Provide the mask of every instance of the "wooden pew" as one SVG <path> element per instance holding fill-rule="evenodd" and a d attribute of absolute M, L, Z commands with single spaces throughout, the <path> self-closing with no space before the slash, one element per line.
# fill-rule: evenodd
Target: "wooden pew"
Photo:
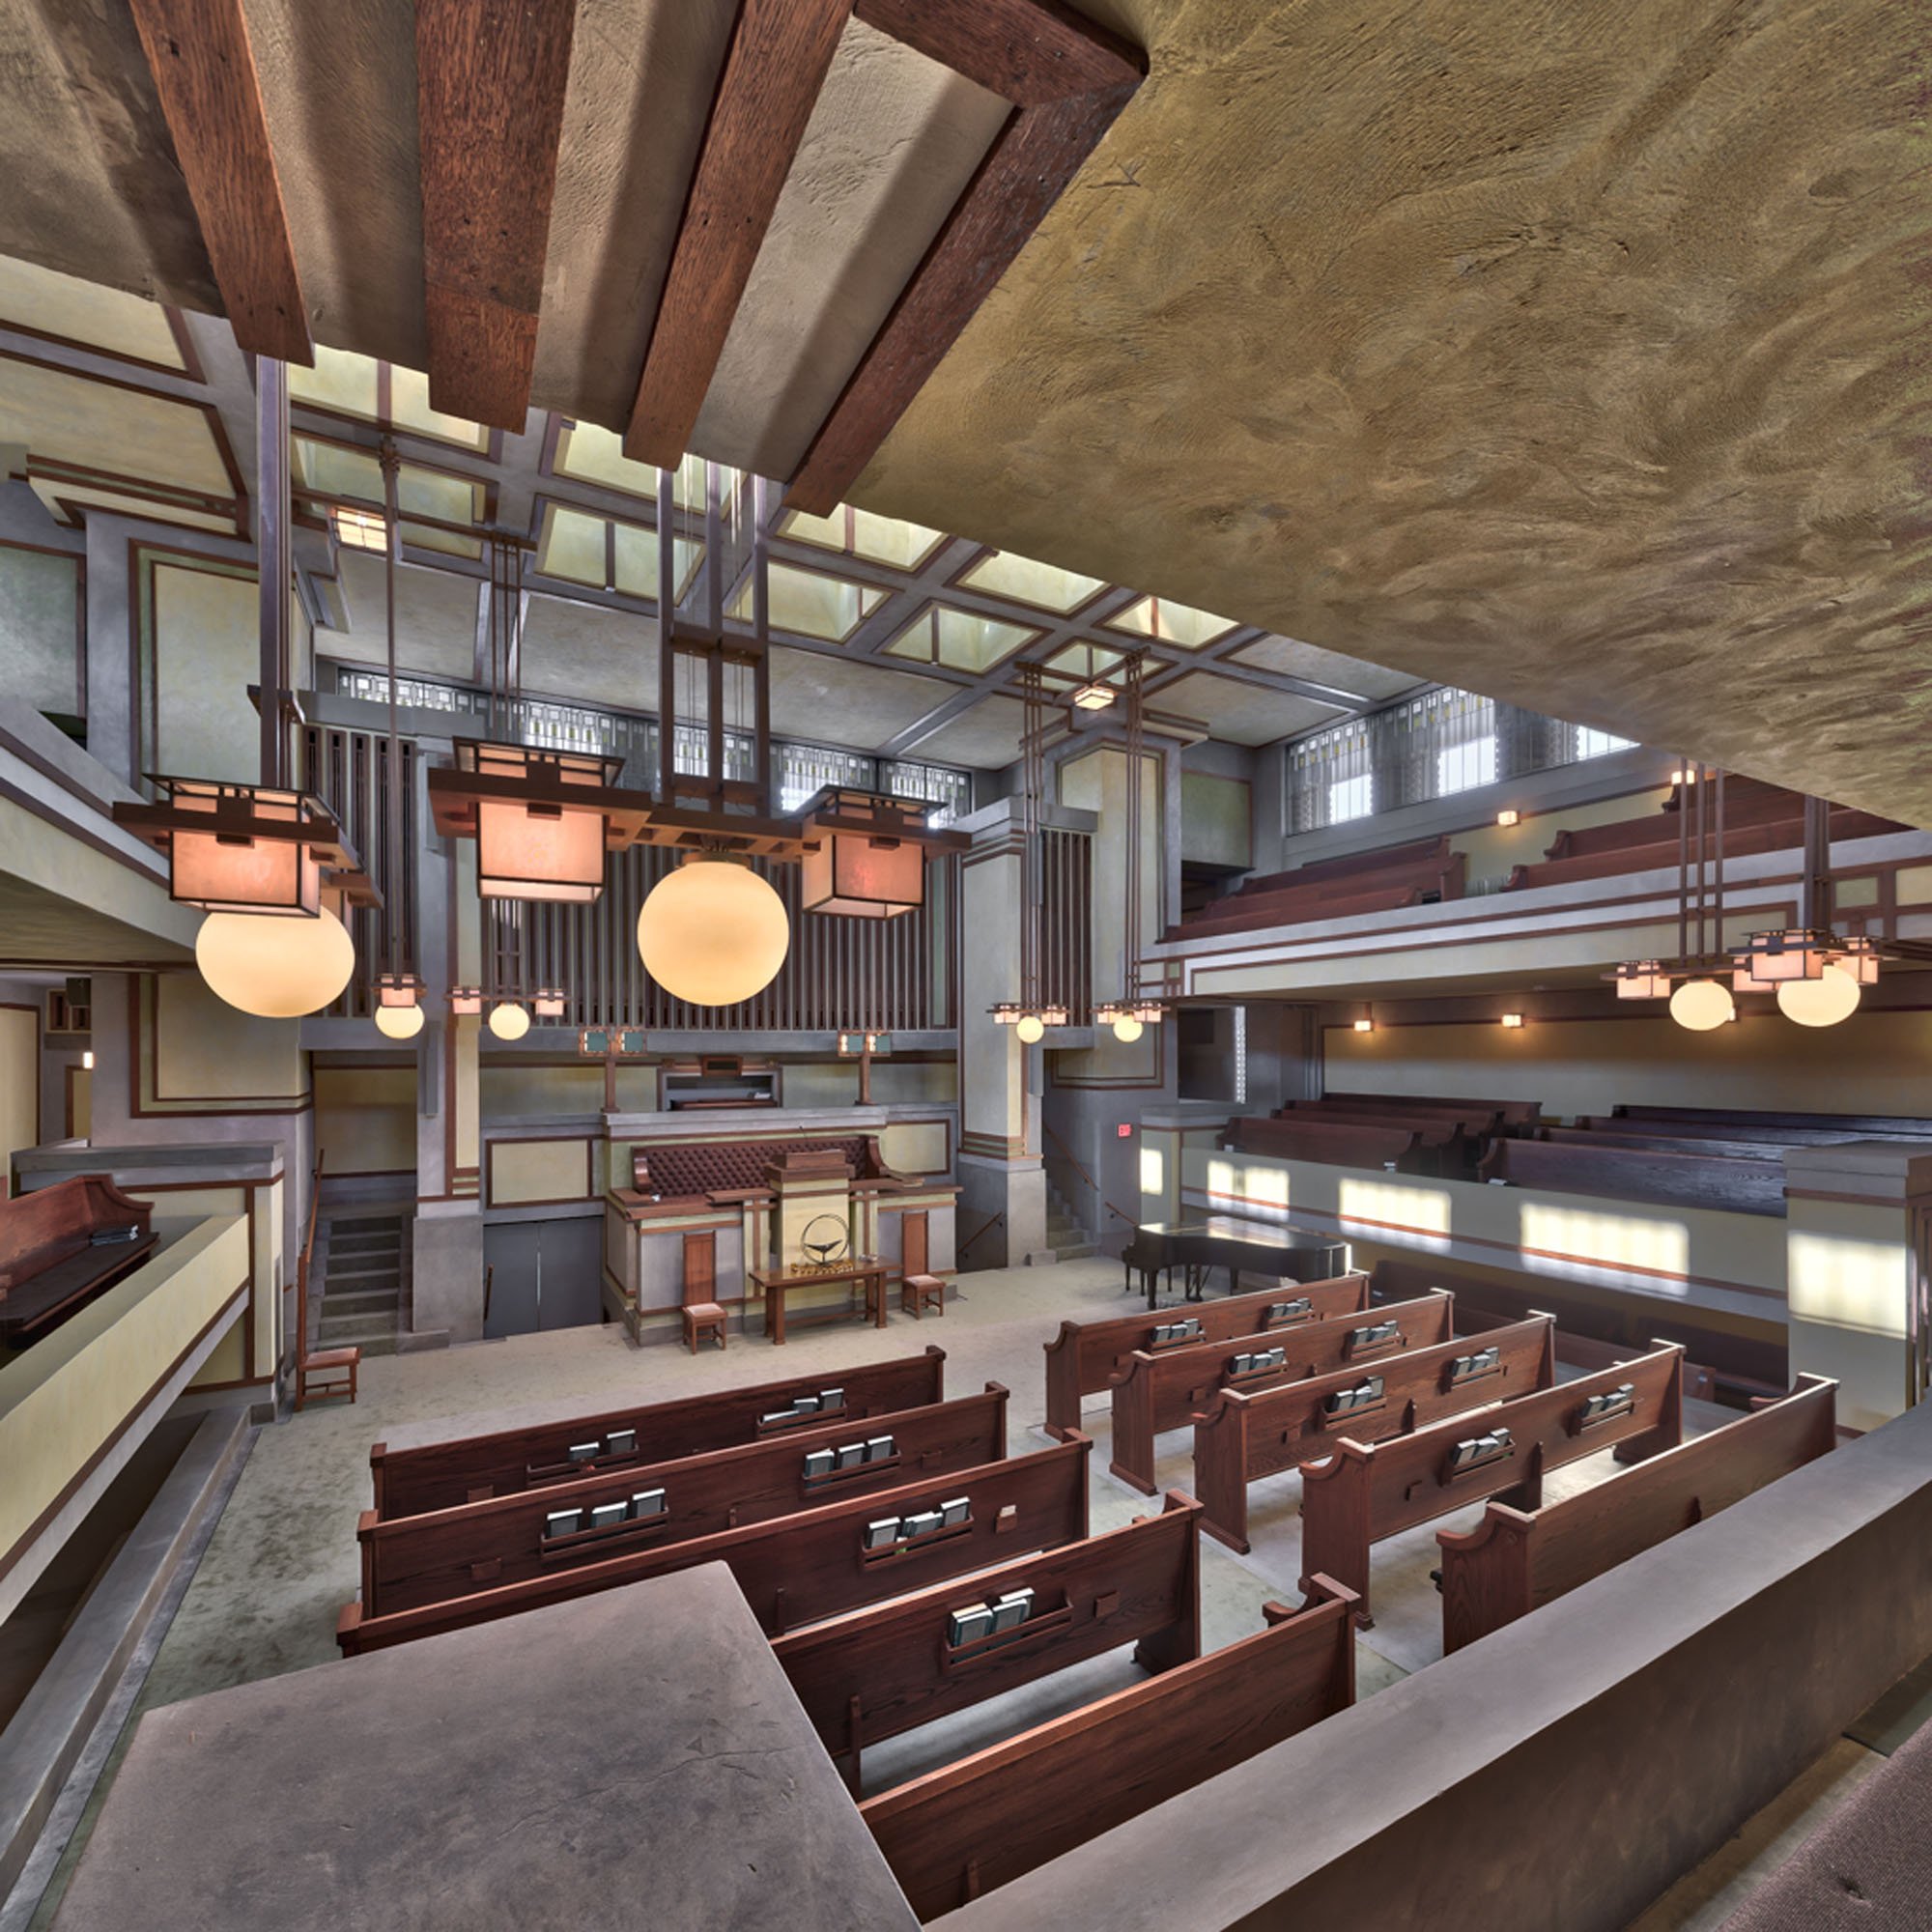
<path fill-rule="evenodd" d="M 158 1240 L 152 1228 L 153 1204 L 128 1198 L 104 1175 L 78 1175 L 0 1202 L 0 1349 L 25 1349 L 133 1270 L 153 1254 Z"/>
<path fill-rule="evenodd" d="M 1199 1344 L 1166 1344 L 1170 1347 L 1203 1346 L 1240 1334 L 1259 1333 L 1359 1311 L 1369 1305 L 1369 1277 L 1353 1273 L 1330 1279 L 1228 1296 L 1169 1316 L 1137 1315 L 1085 1322 L 1063 1321 L 1057 1337 L 1044 1345 L 1046 1378 L 1046 1429 L 1057 1437 L 1078 1427 L 1082 1397 L 1103 1391 L 1133 1352 L 1155 1350 L 1154 1329 L 1189 1318 L 1200 1326 Z M 1269 1310 L 1280 1306 L 1297 1311 L 1273 1322 L 1267 1319 Z"/>
<path fill-rule="evenodd" d="M 922 1354 L 717 1391 L 644 1406 L 635 1405 L 569 1419 L 402 1449 L 376 1443 L 370 1456 L 376 1515 L 385 1520 L 579 1478 L 587 1466 L 572 1457 L 572 1448 L 633 1431 L 637 1441 L 630 1453 L 601 1453 L 588 1466 L 612 1469 L 726 1447 L 827 1420 L 849 1420 L 933 1404 L 943 1399 L 944 1350 L 928 1346 Z M 766 1424 L 764 1418 L 785 1413 L 795 1402 L 836 1388 L 844 1390 L 841 1410 L 801 1413 L 796 1424 Z"/>
<path fill-rule="evenodd" d="M 1154 1494 L 1155 1436 L 1183 1427 L 1224 1388 L 1257 1392 L 1357 1364 L 1378 1364 L 1407 1350 L 1444 1343 L 1453 1335 L 1454 1297 L 1445 1292 L 1281 1332 L 1264 1330 L 1208 1346 L 1156 1352 L 1134 1350 L 1112 1379 L 1111 1472 L 1144 1493 Z M 1236 1356 L 1268 1352 L 1278 1348 L 1287 1351 L 1281 1366 L 1236 1372 Z"/>
<path fill-rule="evenodd" d="M 1783 1163 L 1716 1154 L 1676 1153 L 1605 1144 L 1589 1146 L 1514 1139 L 1495 1141 L 1478 1167 L 1479 1178 L 1553 1191 L 1780 1217 L 1785 1213 Z"/>
<path fill-rule="evenodd" d="M 1745 1418 L 1686 1441 L 1594 1488 L 1532 1511 L 1490 1501 L 1483 1521 L 1469 1532 L 1439 1532 L 1445 1654 L 1475 1641 L 1832 1450 L 1835 1446 L 1834 1380 L 1801 1375 L 1789 1395 L 1771 1399 Z"/>
<path fill-rule="evenodd" d="M 1236 896 L 1257 895 L 1300 883 L 1315 883 L 1360 877 L 1363 873 L 1428 864 L 1446 869 L 1453 858 L 1449 836 L 1443 835 L 1307 863 L 1271 874 L 1250 876 L 1237 890 Z"/>
<path fill-rule="evenodd" d="M 1302 1562 L 1305 1574 L 1324 1573 L 1357 1593 L 1359 1623 L 1372 1625 L 1369 1569 L 1372 1544 L 1478 1501 L 1500 1495 L 1522 1509 L 1540 1504 L 1542 1479 L 1548 1471 L 1610 1447 L 1624 1463 L 1655 1454 L 1682 1440 L 1682 1349 L 1666 1343 L 1648 1355 L 1372 1444 L 1342 1439 L 1325 1462 L 1302 1465 Z"/>
<path fill-rule="evenodd" d="M 1527 1321 L 1487 1330 L 1477 1337 L 1409 1351 L 1378 1364 L 1319 1377 L 1254 1395 L 1222 1389 L 1195 1422 L 1195 1493 L 1204 1505 L 1203 1529 L 1241 1553 L 1249 1552 L 1247 1492 L 1249 1484 L 1332 1453 L 1330 1446 L 1343 1439 L 1372 1441 L 1407 1433 L 1441 1418 L 1554 1384 L 1553 1317 L 1536 1314 Z"/>
<path fill-rule="evenodd" d="M 1398 1103 L 1382 1101 L 1372 1095 L 1325 1095 L 1319 1099 L 1287 1102 L 1271 1118 L 1283 1119 L 1331 1119 L 1387 1124 L 1422 1126 L 1451 1130 L 1473 1142 L 1502 1131 L 1506 1121 L 1501 1107 L 1488 1103 L 1421 1099 Z"/>
<path fill-rule="evenodd" d="M 1138 1664 L 1156 1674 L 1200 1655 L 1198 1503 L 1181 1492 L 1168 1492 L 1160 1516 L 1134 1519 L 1132 1524 L 873 1608 L 838 1617 L 775 1640 L 774 1651 L 831 1755 L 843 1760 L 854 1791 L 862 1789 L 862 1747 L 913 1729 L 1132 1641 Z M 1019 1589 L 1033 1590 L 1033 1613 L 1018 1627 L 956 1646 L 951 1639 L 951 1613 Z"/>
<path fill-rule="evenodd" d="M 1624 1122 L 1652 1124 L 1672 1132 L 1715 1127 L 1722 1132 L 1754 1135 L 1789 1131 L 1829 1133 L 1839 1139 L 1932 1139 L 1932 1119 L 1921 1118 L 1618 1105 L 1609 1120 L 1592 1123 L 1609 1126 Z"/>
<path fill-rule="evenodd" d="M 1542 1102 L 1456 1096 L 1452 1104 L 1466 1112 L 1493 1117 L 1498 1125 L 1495 1130 L 1518 1129 L 1534 1122 L 1541 1116 Z M 1387 1111 L 1403 1112 L 1443 1104 L 1438 1096 L 1406 1094 L 1328 1094 L 1322 1097 L 1344 1102 L 1352 1107 L 1372 1107 Z"/>
<path fill-rule="evenodd" d="M 1314 1121 L 1303 1122 L 1270 1117 L 1241 1117 L 1230 1122 L 1225 1144 L 1229 1149 L 1277 1157 L 1367 1168 L 1395 1167 L 1401 1173 L 1438 1174 L 1441 1162 L 1435 1152 L 1422 1146 L 1420 1135 L 1412 1128 Z"/>
<path fill-rule="evenodd" d="M 371 1618 L 359 1602 L 347 1605 L 338 1618 L 337 1643 L 347 1656 L 480 1623 L 709 1561 L 726 1562 L 766 1634 L 774 1634 L 1038 1550 L 1083 1539 L 1088 1535 L 1087 1470 L 1091 1442 L 1077 1434 L 1054 1448 L 695 1539 L 661 1549 L 647 1548 L 415 1608 Z M 970 1504 L 963 1520 L 867 1549 L 868 1524 L 934 1512 L 962 1497 Z"/>
<path fill-rule="evenodd" d="M 1606 1127 L 1593 1123 L 1580 1123 L 1576 1127 L 1542 1126 L 1529 1138 L 1560 1145 L 1620 1149 L 1740 1159 L 1753 1159 L 1780 1163 L 1788 1143 L 1770 1139 L 1735 1139 L 1720 1136 L 1716 1130 L 1673 1135 L 1662 1129 L 1644 1133 L 1634 1122 L 1627 1129 Z"/>
<path fill-rule="evenodd" d="M 1298 1610 L 1264 1604 L 1266 1630 L 861 1803 L 860 1810 L 918 1915 L 925 1921 L 959 1907 L 1353 1704 L 1354 1648 L 1350 1593 L 1319 1577 L 1309 1601 Z"/>
<path fill-rule="evenodd" d="M 1000 1462 L 1007 1456 L 1007 1389 L 992 1382 L 981 1395 L 809 1430 L 672 1461 L 630 1465 L 563 1484 L 385 1521 L 366 1511 L 358 1522 L 363 1614 L 372 1618 L 571 1569 L 647 1545 L 657 1549 L 838 1500 Z M 843 1449 L 891 1438 L 892 1453 L 826 1473 L 817 1468 Z M 550 1534 L 551 1517 L 563 1511 L 580 1513 L 582 1524 L 568 1533 Z M 638 1515 L 632 1498 L 663 1492 L 648 1515 Z M 593 1514 L 600 1506 L 619 1512 L 613 1521 L 597 1527 Z"/>

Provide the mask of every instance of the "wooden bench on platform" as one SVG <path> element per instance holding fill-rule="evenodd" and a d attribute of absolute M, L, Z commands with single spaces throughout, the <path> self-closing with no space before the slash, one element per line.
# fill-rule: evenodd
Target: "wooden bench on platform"
<path fill-rule="evenodd" d="M 843 1760 L 854 1791 L 862 1789 L 862 1749 L 1129 1642 L 1138 1664 L 1155 1674 L 1200 1655 L 1198 1503 L 1180 1492 L 1168 1492 L 1162 1514 L 978 1575 L 967 1584 L 948 1584 L 778 1638 L 775 1652 L 831 1755 Z M 1020 1591 L 1032 1592 L 1027 1615 L 1009 1628 L 956 1641 L 953 1615 Z"/>
<path fill-rule="evenodd" d="M 1482 1522 L 1469 1532 L 1440 1532 L 1444 1654 L 1460 1649 L 1718 1512 L 1835 1447 L 1835 1381 L 1802 1375 L 1790 1394 L 1768 1401 L 1749 1416 L 1688 1440 L 1592 1489 L 1530 1511 L 1492 1500 Z"/>
<path fill-rule="evenodd" d="M 375 1513 L 385 1520 L 576 1479 L 594 1468 L 628 1466 L 740 1444 L 800 1428 L 925 1406 L 942 1400 L 945 1350 L 929 1346 L 919 1355 L 732 1388 L 648 1406 L 633 1406 L 540 1424 L 397 1449 L 379 1442 L 370 1452 Z"/>
<path fill-rule="evenodd" d="M 1372 1366 L 1350 1369 L 1254 1395 L 1223 1389 L 1195 1423 L 1195 1493 L 1204 1504 L 1203 1529 L 1243 1554 L 1249 1552 L 1247 1492 L 1250 1484 L 1328 1455 L 1339 1440 L 1372 1441 L 1407 1433 L 1441 1418 L 1554 1384 L 1553 1317 L 1539 1314 L 1523 1321 L 1487 1330 L 1481 1336 L 1407 1352 Z"/>
<path fill-rule="evenodd" d="M 412 1609 L 370 1618 L 359 1602 L 347 1605 L 337 1620 L 337 1643 L 347 1656 L 480 1623 L 706 1562 L 725 1562 L 764 1631 L 771 1635 L 1038 1550 L 1084 1539 L 1088 1533 L 1088 1438 L 1078 1436 L 1057 1447 L 687 1541 L 666 1548 L 641 1548 Z"/>
<path fill-rule="evenodd" d="M 1129 1353 L 1112 1379 L 1111 1472 L 1144 1493 L 1154 1494 L 1155 1436 L 1185 1427 L 1224 1388 L 1255 1393 L 1359 1363 L 1377 1363 L 1408 1350 L 1447 1342 L 1453 1335 L 1454 1299 L 1445 1292 L 1289 1329 L 1264 1329 L 1209 1345 Z"/>
<path fill-rule="evenodd" d="M 1404 1173 L 1437 1175 L 1441 1169 L 1440 1151 L 1424 1145 L 1422 1134 L 1415 1128 L 1398 1125 L 1384 1126 L 1361 1122 L 1268 1117 L 1241 1117 L 1229 1122 L 1224 1144 L 1231 1150 L 1289 1159 L 1365 1168 L 1391 1168 Z"/>
<path fill-rule="evenodd" d="M 1359 1623 L 1373 1623 L 1369 1570 L 1372 1544 L 1448 1513 L 1500 1495 L 1521 1508 L 1536 1508 L 1547 1472 L 1612 1447 L 1619 1461 L 1635 1461 L 1682 1440 L 1682 1348 L 1667 1343 L 1649 1355 L 1378 1442 L 1338 1441 L 1326 1461 L 1302 1465 L 1301 1559 L 1306 1574 L 1324 1573 L 1357 1593 Z"/>
<path fill-rule="evenodd" d="M 1354 1646 L 1351 1594 L 1320 1577 L 1299 1611 L 1270 1603 L 1262 1607 L 1270 1628 L 861 1803 L 860 1810 L 920 1918 L 930 1920 L 1018 1877 L 1347 1708 L 1354 1702 Z"/>
<path fill-rule="evenodd" d="M 152 1205 L 125 1196 L 107 1175 L 78 1175 L 0 1202 L 0 1349 L 25 1349 L 147 1261 L 156 1247 Z"/>
<path fill-rule="evenodd" d="M 1135 1315 L 1084 1322 L 1063 1321 L 1057 1337 L 1044 1345 L 1046 1376 L 1045 1426 L 1057 1437 L 1078 1427 L 1082 1397 L 1104 1391 L 1134 1351 L 1198 1346 L 1352 1313 L 1369 1306 L 1369 1276 L 1351 1273 L 1324 1280 L 1228 1296 L 1169 1317 Z M 1191 1341 L 1175 1337 L 1176 1329 L 1185 1323 L 1194 1331 Z M 1158 1339 L 1162 1329 L 1173 1339 Z"/>
<path fill-rule="evenodd" d="M 1549 1141 L 1510 1139 L 1493 1142 L 1479 1168 L 1480 1179 L 1560 1192 L 1763 1215 L 1784 1215 L 1784 1172 L 1781 1162 L 1710 1154 L 1668 1152 L 1601 1141 L 1592 1145 Z"/>
<path fill-rule="evenodd" d="M 941 1404 L 799 1430 L 784 1435 L 674 1460 L 634 1463 L 541 1489 L 386 1521 L 366 1511 L 358 1522 L 364 1616 L 382 1616 L 562 1571 L 646 1545 L 657 1549 L 842 1499 L 1002 1461 L 1007 1455 L 1007 1389 L 990 1382 L 983 1393 Z"/>

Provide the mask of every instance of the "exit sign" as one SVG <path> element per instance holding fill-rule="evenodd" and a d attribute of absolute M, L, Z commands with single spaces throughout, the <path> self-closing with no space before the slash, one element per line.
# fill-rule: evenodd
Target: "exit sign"
<path fill-rule="evenodd" d="M 1122 1139 L 1131 1138 L 1132 1128 L 1129 1123 L 1122 1122 L 1117 1127 L 1117 1136 Z"/>

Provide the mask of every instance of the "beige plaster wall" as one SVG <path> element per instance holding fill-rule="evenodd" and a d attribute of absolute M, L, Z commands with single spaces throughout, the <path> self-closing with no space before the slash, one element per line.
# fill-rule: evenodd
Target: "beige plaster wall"
<path fill-rule="evenodd" d="M 253 781 L 260 778 L 260 725 L 246 687 L 259 676 L 259 619 L 257 590 L 254 580 L 169 564 L 157 564 L 154 571 L 154 637 L 157 769 L 163 772 Z"/>
<path fill-rule="evenodd" d="M 416 1078 L 413 1067 L 321 1067 L 314 1071 L 316 1146 L 327 1157 L 326 1171 L 330 1175 L 413 1173 L 416 1165 L 415 1122 Z"/>
<path fill-rule="evenodd" d="M 0 1006 L 0 1200 L 10 1193 L 12 1155 L 38 1144 L 40 1014 L 31 1007 Z"/>

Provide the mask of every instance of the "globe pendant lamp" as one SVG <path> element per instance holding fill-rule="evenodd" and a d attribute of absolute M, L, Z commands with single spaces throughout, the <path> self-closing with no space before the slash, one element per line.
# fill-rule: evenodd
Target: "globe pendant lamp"
<path fill-rule="evenodd" d="M 637 922 L 637 943 L 645 971 L 673 997 L 702 1007 L 724 1007 L 748 1001 L 771 983 L 783 965 L 789 950 L 789 923 L 783 901 L 767 880 L 732 856 L 699 852 L 661 879 L 646 897 Z"/>
<path fill-rule="evenodd" d="M 1731 990 L 1717 980 L 1708 979 L 1693 979 L 1682 982 L 1671 995 L 1669 1007 L 1670 1017 L 1680 1026 L 1693 1032 L 1713 1031 L 1728 1022 L 1736 1011 Z"/>
<path fill-rule="evenodd" d="M 424 1013 L 420 1006 L 398 1007 L 394 1006 L 379 1006 L 374 1018 L 378 1029 L 385 1037 L 400 1040 L 412 1038 L 421 1032 L 424 1025 Z"/>
<path fill-rule="evenodd" d="M 1018 1021 L 1014 1031 L 1022 1042 L 1029 1044 L 1038 1043 L 1043 1037 L 1045 1027 L 1043 1020 L 1037 1014 L 1029 1012 L 1024 1014 Z"/>
<path fill-rule="evenodd" d="M 1839 1024 L 1853 1013 L 1861 1002 L 1861 987 L 1854 975 L 1835 963 L 1826 965 L 1817 979 L 1780 980 L 1776 989 L 1777 1004 L 1784 1016 L 1795 1023 L 1811 1028 L 1824 1028 Z"/>
<path fill-rule="evenodd" d="M 531 1023 L 528 1011 L 515 1000 L 506 1000 L 493 1007 L 488 1019 L 488 1026 L 495 1037 L 507 1042 L 518 1040 L 527 1035 Z"/>
<path fill-rule="evenodd" d="M 195 941 L 196 962 L 205 980 L 217 997 L 242 1011 L 261 1018 L 297 1018 L 321 1010 L 341 996 L 355 969 L 355 951 L 350 935 L 333 911 L 324 906 L 313 919 L 228 912 L 211 913 L 204 922 Z"/>

